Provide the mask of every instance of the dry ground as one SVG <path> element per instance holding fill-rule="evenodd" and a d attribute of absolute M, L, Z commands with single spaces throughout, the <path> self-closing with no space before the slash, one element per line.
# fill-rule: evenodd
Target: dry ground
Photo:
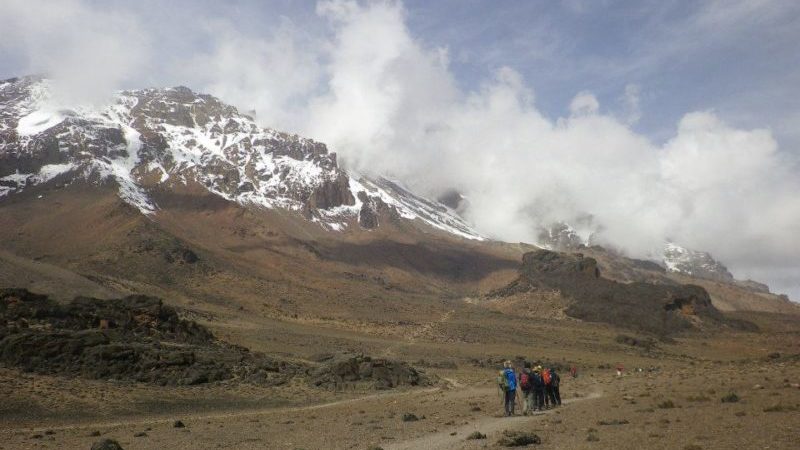
<path fill-rule="evenodd" d="M 673 344 L 663 344 L 652 354 L 614 342 L 615 330 L 576 322 L 529 322 L 534 344 L 442 342 L 441 336 L 449 334 L 435 328 L 470 318 L 457 311 L 420 327 L 420 333 L 398 341 L 335 328 L 283 323 L 288 341 L 311 344 L 307 352 L 351 347 L 379 354 L 381 349 L 403 359 L 457 363 L 456 369 L 426 369 L 443 380 L 435 387 L 381 392 L 327 392 L 300 385 L 268 389 L 239 384 L 220 384 L 196 387 L 170 388 L 35 376 L 10 370 L 0 370 L 0 393 L 5 400 L 0 408 L 0 449 L 47 448 L 88 448 L 99 439 L 92 431 L 117 440 L 127 449 L 184 448 L 366 449 L 377 445 L 385 449 L 452 449 L 493 447 L 504 429 L 532 430 L 544 440 L 540 448 L 680 448 L 798 448 L 800 409 L 800 362 L 796 356 L 800 351 L 798 333 L 785 330 L 761 334 L 723 334 L 682 338 Z M 577 380 L 562 374 L 563 407 L 532 417 L 501 418 L 498 393 L 493 385 L 494 368 L 479 366 L 485 359 L 519 354 L 576 365 L 581 369 Z M 261 321 L 244 325 L 218 328 L 257 347 L 270 348 L 281 335 Z M 488 342 L 502 337 L 500 322 L 515 323 L 506 315 L 492 314 L 496 323 L 488 323 L 497 333 L 483 335 Z M 624 376 L 618 379 L 611 369 L 597 366 L 619 363 L 627 367 Z M 465 439 L 473 430 L 488 434 L 486 441 Z M 413 413 L 422 419 L 411 423 L 401 420 L 404 413 Z M 737 393 L 738 403 L 722 403 L 722 396 Z M 175 419 L 183 420 L 187 428 L 172 428 Z M 542 337 L 548 334 L 557 345 L 547 343 Z"/>
<path fill-rule="evenodd" d="M 732 312 L 728 314 L 759 324 L 762 334 L 701 330 L 648 352 L 615 341 L 622 330 L 563 317 L 559 298 L 487 300 L 485 294 L 513 280 L 525 244 L 463 243 L 413 230 L 393 230 L 389 226 L 365 234 L 351 233 L 331 241 L 317 226 L 278 214 L 264 215 L 218 202 L 164 210 L 154 222 L 122 205 L 114 192 L 73 185 L 67 189 L 27 193 L 4 202 L 0 214 L 0 287 L 27 287 L 65 299 L 81 293 L 106 298 L 133 292 L 160 296 L 188 317 L 207 326 L 221 339 L 280 357 L 306 359 L 319 352 L 346 351 L 406 360 L 442 378 L 438 386 L 386 392 L 328 392 L 297 383 L 270 389 L 235 383 L 175 388 L 29 375 L 9 368 L 0 369 L 0 449 L 51 448 L 86 449 L 102 437 L 114 437 L 127 449 L 274 448 L 278 449 L 459 448 L 492 447 L 504 429 L 525 429 L 541 435 L 543 448 L 675 449 L 798 448 L 800 424 L 800 320 L 794 305 L 726 286 L 706 285 L 718 305 L 732 307 L 772 302 L 760 312 Z M 564 407 L 535 417 L 503 419 L 494 381 L 497 362 L 518 356 L 579 367 L 580 377 L 569 380 L 562 372 Z M 600 259 L 602 273 L 622 281 L 662 275 L 641 273 L 603 252 Z M 186 264 L 164 257 L 184 248 L 193 251 L 199 260 Z M 466 441 L 468 433 L 475 430 L 488 434 L 487 440 Z M 610 369 L 620 363 L 629 369 L 618 379 Z M 411 423 L 400 420 L 405 412 L 425 418 Z M 724 404 L 720 399 L 733 391 L 741 400 Z M 172 428 L 175 419 L 183 420 L 187 428 Z M 637 367 L 660 370 L 634 372 Z"/>

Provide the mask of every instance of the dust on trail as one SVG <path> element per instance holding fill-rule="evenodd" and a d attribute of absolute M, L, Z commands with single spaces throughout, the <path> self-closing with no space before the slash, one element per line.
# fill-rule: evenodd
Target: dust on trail
<path fill-rule="evenodd" d="M 417 449 L 436 450 L 442 450 L 461 449 L 469 446 L 469 442 L 478 443 L 485 443 L 485 440 L 475 441 L 466 441 L 466 436 L 475 431 L 490 435 L 521 424 L 533 422 L 544 416 L 551 414 L 553 409 L 527 416 L 500 417 L 488 416 L 484 417 L 462 426 L 455 430 L 450 429 L 446 431 L 439 432 L 400 442 L 382 445 L 385 450 L 413 450 Z M 603 396 L 603 392 L 594 392 L 584 397 L 564 400 L 563 407 L 576 402 L 599 398 Z M 451 434 L 455 431 L 455 435 Z"/>

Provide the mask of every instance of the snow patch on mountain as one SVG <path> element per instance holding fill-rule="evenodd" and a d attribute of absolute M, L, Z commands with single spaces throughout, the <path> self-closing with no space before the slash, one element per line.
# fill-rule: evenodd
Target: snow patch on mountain
<path fill-rule="evenodd" d="M 286 209 L 298 212 L 331 231 L 344 231 L 360 221 L 362 213 L 371 212 L 375 217 L 386 212 L 372 211 L 380 206 L 391 209 L 391 216 L 420 223 L 467 239 L 484 239 L 448 207 L 415 195 L 395 182 L 383 179 L 355 179 L 337 166 L 336 154 L 329 154 L 324 145 L 301 137 L 259 127 L 251 118 L 211 96 L 195 93 L 183 87 L 118 92 L 113 104 L 101 108 L 86 106 L 63 108 L 51 103 L 51 81 L 34 77 L 6 80 L 0 84 L 0 197 L 21 191 L 29 186 L 46 182 L 58 175 L 69 172 L 87 180 L 113 180 L 119 187 L 119 197 L 146 215 L 156 214 L 158 207 L 147 194 L 155 186 L 195 183 L 226 199 L 249 207 Z M 11 168 L 20 166 L 23 160 L 28 166 L 40 163 L 38 171 L 30 174 L 10 173 Z"/>
<path fill-rule="evenodd" d="M 21 174 L 18 172 L 4 177 L 0 177 L 0 198 L 11 193 L 22 191 L 26 187 L 48 182 L 58 176 L 69 172 L 75 170 L 77 166 L 71 163 L 65 163 L 63 164 L 48 164 L 41 167 L 36 173 L 28 174 Z"/>
<path fill-rule="evenodd" d="M 709 253 L 691 250 L 668 241 L 664 247 L 663 258 L 662 260 L 668 271 L 684 274 L 700 278 L 704 278 L 722 281 L 733 281 L 734 277 L 724 265 L 714 259 Z"/>

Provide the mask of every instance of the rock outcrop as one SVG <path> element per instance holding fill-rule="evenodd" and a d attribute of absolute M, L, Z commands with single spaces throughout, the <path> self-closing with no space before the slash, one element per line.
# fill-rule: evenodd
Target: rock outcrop
<path fill-rule="evenodd" d="M 713 305 L 707 292 L 700 286 L 673 284 L 655 284 L 639 282 L 621 283 L 603 278 L 595 260 L 579 254 L 567 254 L 544 250 L 524 254 L 518 278 L 505 287 L 489 295 L 493 297 L 516 295 L 537 290 L 555 290 L 570 302 L 565 314 L 583 320 L 609 323 L 614 325 L 665 336 L 689 329 L 699 324 L 729 326 L 741 329 L 754 329 L 753 324 L 725 319 Z"/>
<path fill-rule="evenodd" d="M 345 389 L 359 385 L 381 390 L 402 386 L 414 386 L 431 384 L 431 380 L 423 373 L 404 362 L 381 358 L 373 358 L 363 355 L 332 354 L 328 355 L 322 355 L 317 358 L 321 365 L 310 373 L 310 383 L 314 386 L 329 389 Z"/>
<path fill-rule="evenodd" d="M 21 289 L 0 289 L 0 363 L 30 372 L 98 379 L 113 379 L 167 385 L 192 385 L 234 379 L 264 385 L 283 384 L 293 376 L 305 373 L 306 366 L 277 360 L 217 340 L 207 329 L 194 322 L 180 319 L 175 309 L 165 305 L 160 299 L 144 296 L 133 296 L 112 300 L 78 297 L 66 305 L 59 304 L 42 295 L 37 295 Z"/>

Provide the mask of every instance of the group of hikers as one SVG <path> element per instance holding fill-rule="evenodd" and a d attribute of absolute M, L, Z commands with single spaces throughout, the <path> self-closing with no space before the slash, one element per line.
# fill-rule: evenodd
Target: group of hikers
<path fill-rule="evenodd" d="M 543 367 L 538 363 L 534 368 L 530 362 L 524 362 L 523 368 L 516 374 L 511 361 L 504 361 L 504 368 L 499 374 L 497 381 L 503 395 L 504 407 L 506 416 L 511 416 L 515 414 L 515 408 L 518 392 L 521 392 L 523 403 L 523 415 L 531 414 L 535 411 L 541 411 L 562 405 L 559 388 L 560 384 L 560 377 L 553 367 Z"/>

